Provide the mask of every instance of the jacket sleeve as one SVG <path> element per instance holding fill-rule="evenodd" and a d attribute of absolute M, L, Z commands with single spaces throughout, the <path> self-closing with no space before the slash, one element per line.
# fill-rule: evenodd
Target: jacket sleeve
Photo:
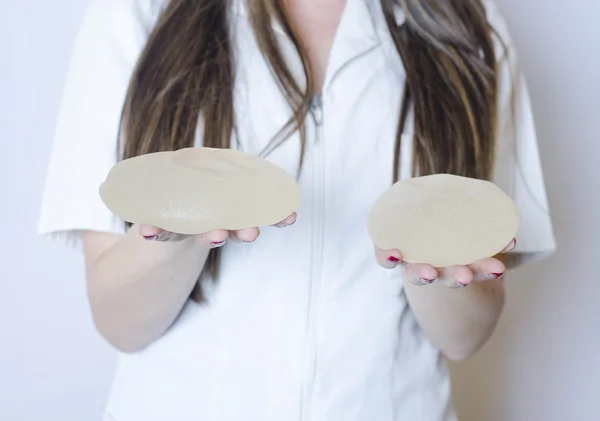
<path fill-rule="evenodd" d="M 148 0 L 92 0 L 85 14 L 75 41 L 59 111 L 37 227 L 38 233 L 59 238 L 78 246 L 81 232 L 88 230 L 115 233 L 123 233 L 125 226 L 104 205 L 100 199 L 98 189 L 110 169 L 117 161 L 117 142 L 122 109 L 130 78 L 139 55 L 145 44 L 149 31 L 158 12 L 157 7 Z"/>
<path fill-rule="evenodd" d="M 538 260 L 548 256 L 555 251 L 556 245 L 542 169 L 532 109 L 526 81 L 519 68 L 517 54 L 504 20 L 493 3 L 488 3 L 488 20 L 497 33 L 497 38 L 499 91 L 498 96 L 498 136 L 495 168 L 493 181 L 510 195 L 517 205 L 521 215 L 521 229 L 517 236 L 517 244 L 509 256 L 509 267 Z"/>

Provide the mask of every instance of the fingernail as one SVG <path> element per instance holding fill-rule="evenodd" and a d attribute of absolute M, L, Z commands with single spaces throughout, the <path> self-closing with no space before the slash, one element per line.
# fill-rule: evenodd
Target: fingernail
<path fill-rule="evenodd" d="M 152 241 L 157 239 L 159 237 L 156 235 L 152 235 L 154 236 L 143 236 L 144 239 L 148 241 Z"/>
<path fill-rule="evenodd" d="M 425 283 L 430 284 L 434 282 L 435 280 L 435 278 L 433 279 L 422 278 L 422 281 Z"/>
<path fill-rule="evenodd" d="M 492 278 L 496 279 L 500 278 L 504 276 L 504 273 L 491 273 Z"/>
<path fill-rule="evenodd" d="M 517 240 L 516 242 L 516 237 L 514 240 L 513 238 L 512 246 L 510 247 L 508 251 L 512 251 L 516 246 Z"/>
<path fill-rule="evenodd" d="M 391 263 L 396 263 L 400 261 L 400 259 L 394 256 L 390 256 L 389 258 L 388 256 L 388 261 L 393 262 Z"/>
<path fill-rule="evenodd" d="M 224 240 L 220 242 L 213 242 L 211 243 L 213 247 L 220 247 L 225 244 L 226 240 Z"/>
<path fill-rule="evenodd" d="M 464 284 L 460 282 L 456 281 L 456 284 L 461 287 L 465 287 L 469 284 Z"/>

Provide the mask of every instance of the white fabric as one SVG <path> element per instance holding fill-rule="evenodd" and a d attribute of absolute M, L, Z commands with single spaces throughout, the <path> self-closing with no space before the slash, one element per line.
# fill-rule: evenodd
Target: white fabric
<path fill-rule="evenodd" d="M 105 417 L 118 421 L 295 421 L 446 421 L 456 419 L 451 409 L 448 372 L 439 352 L 424 337 L 401 292 L 402 282 L 399 272 L 378 268 L 366 229 L 367 214 L 372 204 L 391 185 L 394 139 L 405 72 L 385 25 L 378 1 L 348 0 L 334 43 L 322 98 L 321 126 L 308 119 L 309 144 L 301 180 L 303 198 L 296 225 L 286 229 L 264 228 L 258 242 L 251 245 L 227 244 L 223 249 L 222 271 L 218 286 L 210 291 L 207 306 L 188 303 L 174 326 L 161 338 L 140 353 L 121 355 Z M 77 40 L 59 119 L 38 228 L 39 232 L 76 240 L 82 229 L 122 233 L 122 223 L 111 216 L 98 197 L 98 187 L 115 160 L 119 118 L 128 80 L 159 7 L 149 0 L 93 0 Z M 510 76 L 515 64 L 503 60 L 501 101 L 502 121 L 495 181 L 515 198 L 524 219 L 516 251 L 530 261 L 555 249 L 530 106 L 524 80 L 519 77 L 515 119 L 509 111 Z M 233 21 L 238 62 L 235 101 L 241 145 L 246 152 L 258 154 L 289 118 L 289 109 L 251 34 L 244 6 L 238 5 Z M 295 174 L 300 144 L 296 135 L 267 158 Z M 514 55 L 504 23 L 493 5 L 489 4 L 489 17 Z M 409 177 L 411 137 L 409 130 L 404 136 L 402 174 Z M 292 46 L 281 33 L 281 46 L 295 67 L 299 65 Z"/>

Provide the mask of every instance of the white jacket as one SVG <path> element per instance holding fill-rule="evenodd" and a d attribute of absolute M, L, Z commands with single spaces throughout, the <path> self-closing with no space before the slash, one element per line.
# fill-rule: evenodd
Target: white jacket
<path fill-rule="evenodd" d="M 208 305 L 189 302 L 170 331 L 142 352 L 121 355 L 104 419 L 120 421 L 443 421 L 455 420 L 450 404 L 450 387 L 447 369 L 439 351 L 430 344 L 419 328 L 403 294 L 401 272 L 378 268 L 365 224 L 370 207 L 392 183 L 394 141 L 405 72 L 386 27 L 378 0 L 348 0 L 333 46 L 321 100 L 307 123 L 309 136 L 305 165 L 300 180 L 303 198 L 296 225 L 286 229 L 264 228 L 256 244 L 226 244 L 223 249 L 222 272 L 217 286 L 206 290 Z M 78 241 L 81 230 L 123 232 L 123 225 L 104 207 L 97 189 L 114 162 L 120 112 L 131 72 L 159 9 L 151 0 L 96 0 L 90 6 L 75 45 L 58 124 L 39 223 L 39 232 Z M 501 130 L 494 181 L 515 199 L 524 220 L 513 255 L 530 259 L 555 248 L 527 89 L 515 69 L 514 52 L 503 21 L 494 5 L 488 4 L 489 18 L 512 52 L 501 68 Z M 258 154 L 289 118 L 291 112 L 253 38 L 243 1 L 238 0 L 233 21 L 238 62 L 235 101 L 240 144 L 246 152 Z M 267 158 L 295 175 L 299 153 L 299 140 L 295 135 Z M 403 136 L 402 177 L 410 177 L 411 125 Z M 284 51 L 296 72 L 302 72 L 292 44 L 278 31 Z M 517 78 L 516 120 L 510 119 L 509 99 L 511 73 Z M 396 19 L 404 19 L 400 9 Z"/>

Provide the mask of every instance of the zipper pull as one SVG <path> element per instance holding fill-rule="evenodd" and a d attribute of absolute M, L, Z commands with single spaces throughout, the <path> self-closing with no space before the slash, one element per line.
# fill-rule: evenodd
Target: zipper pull
<path fill-rule="evenodd" d="M 311 112 L 313 116 L 314 121 L 317 126 L 321 126 L 323 121 L 322 102 L 321 96 L 317 95 L 315 95 L 312 100 L 311 103 Z"/>

